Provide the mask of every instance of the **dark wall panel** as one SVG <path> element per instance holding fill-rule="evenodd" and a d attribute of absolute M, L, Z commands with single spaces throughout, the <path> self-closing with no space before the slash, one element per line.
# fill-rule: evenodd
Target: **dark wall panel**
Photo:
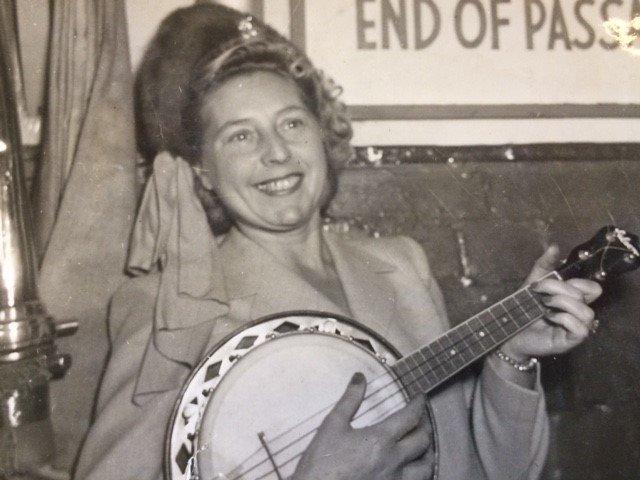
<path fill-rule="evenodd" d="M 359 163 L 340 174 L 339 191 L 328 213 L 339 228 L 361 228 L 373 235 L 403 234 L 413 237 L 423 245 L 445 294 L 452 322 L 460 322 L 518 287 L 545 246 L 557 242 L 564 253 L 591 237 L 599 227 L 610 223 L 637 233 L 640 228 L 640 165 L 637 146 L 609 148 L 584 145 L 571 148 L 564 146 L 550 148 L 522 147 L 517 151 L 485 147 L 445 152 L 419 148 L 382 149 L 383 158 L 368 163 L 365 149 L 359 150 Z M 553 443 L 545 477 L 549 479 L 638 479 L 640 462 L 640 273 L 633 273 L 610 282 L 596 309 L 602 327 L 583 346 L 564 356 L 545 360 L 544 377 L 553 428 Z M 507 160 L 528 151 L 527 160 Z M 606 160 L 595 154 L 601 149 Z"/>

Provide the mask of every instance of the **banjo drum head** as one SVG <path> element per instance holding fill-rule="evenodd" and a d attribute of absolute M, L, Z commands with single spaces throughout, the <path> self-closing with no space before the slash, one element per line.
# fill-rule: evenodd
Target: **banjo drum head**
<path fill-rule="evenodd" d="M 398 352 L 382 337 L 370 329 L 346 317 L 314 311 L 295 311 L 264 317 L 231 334 L 217 345 L 192 372 L 181 391 L 168 426 L 164 463 L 165 477 L 169 480 L 276 480 L 287 477 L 293 473 L 301 454 L 312 439 L 317 428 L 339 398 L 355 372 L 363 372 L 367 380 L 366 397 L 351 425 L 357 428 L 376 423 L 406 405 L 407 399 L 388 364 L 393 364 L 399 357 Z"/>
<path fill-rule="evenodd" d="M 318 333 L 298 333 L 280 336 L 263 344 L 243 356 L 227 373 L 218 385 L 202 416 L 198 437 L 196 465 L 201 479 L 278 479 L 274 466 L 274 462 L 282 479 L 292 475 L 299 458 L 310 442 L 316 429 L 344 391 L 353 373 L 361 371 L 368 380 L 367 397 L 356 416 L 352 426 L 361 427 L 375 423 L 406 404 L 405 395 L 398 387 L 387 366 L 360 345 L 335 335 Z"/>

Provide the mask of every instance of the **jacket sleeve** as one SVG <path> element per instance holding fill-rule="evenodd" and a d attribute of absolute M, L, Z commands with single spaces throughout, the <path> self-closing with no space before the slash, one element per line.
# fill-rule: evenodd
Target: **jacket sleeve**
<path fill-rule="evenodd" d="M 549 429 L 544 396 L 538 369 L 535 390 L 524 388 L 501 377 L 493 366 L 494 359 L 484 359 L 479 375 L 468 374 L 462 377 L 466 403 L 470 411 L 470 434 L 487 478 L 494 480 L 521 479 L 535 480 L 539 477 L 545 462 L 549 440 Z M 412 239 L 402 238 L 407 250 L 411 252 L 414 266 L 442 318 L 447 318 L 442 294 L 432 274 L 426 257 L 421 247 Z"/>
<path fill-rule="evenodd" d="M 178 391 L 159 392 L 134 401 L 134 395 L 139 368 L 146 351 L 150 347 L 153 309 L 153 297 L 134 280 L 125 283 L 112 299 L 109 323 L 112 348 L 99 395 L 95 419 L 81 452 L 75 478 L 79 480 L 107 480 L 118 478 L 135 480 L 144 479 L 162 479 L 162 461 L 165 431 L 168 419 Z"/>

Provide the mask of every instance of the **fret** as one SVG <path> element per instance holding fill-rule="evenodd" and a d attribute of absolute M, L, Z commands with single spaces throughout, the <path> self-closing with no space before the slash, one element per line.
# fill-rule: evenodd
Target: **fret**
<path fill-rule="evenodd" d="M 438 341 L 441 348 L 441 352 L 443 353 L 447 352 L 453 347 L 453 343 L 454 343 L 449 335 L 452 332 L 450 331 L 444 334 L 438 338 Z M 445 358 L 449 355 L 445 354 Z"/>
<path fill-rule="evenodd" d="M 530 318 L 522 304 L 515 299 L 515 297 L 510 297 L 504 301 L 507 307 L 513 312 L 513 316 L 515 321 L 520 328 L 530 323 Z"/>
<path fill-rule="evenodd" d="M 527 288 L 518 293 L 517 295 L 521 302 L 527 305 L 527 309 L 531 312 L 534 318 L 537 318 L 541 316 L 545 313 L 547 309 L 542 305 L 538 299 L 538 297 Z"/>
<path fill-rule="evenodd" d="M 495 341 L 500 342 L 504 337 L 504 333 L 500 326 L 498 319 L 491 311 L 492 310 L 488 309 L 482 314 L 483 321 L 487 330 L 492 336 Z"/>
<path fill-rule="evenodd" d="M 488 311 L 485 311 L 478 315 L 479 321 L 484 329 L 483 331 L 488 335 L 493 345 L 494 346 L 499 343 L 499 339 L 496 338 L 493 333 L 494 329 L 491 327 L 496 323 Z"/>
<path fill-rule="evenodd" d="M 523 306 L 523 307 L 526 312 L 529 319 L 529 323 L 541 317 L 545 312 L 545 311 L 540 308 L 540 307 L 536 305 L 529 304 L 525 306 Z"/>
<path fill-rule="evenodd" d="M 414 355 L 414 362 L 416 366 L 414 370 L 415 374 L 416 377 L 419 382 L 423 380 L 425 375 L 425 365 L 421 362 L 419 362 L 417 358 Z"/>
<path fill-rule="evenodd" d="M 524 307 L 525 307 L 534 303 L 534 299 L 533 298 L 529 293 L 527 289 L 523 289 L 511 295 Z"/>
<path fill-rule="evenodd" d="M 438 349 L 438 353 L 436 357 L 436 365 L 443 373 L 442 375 L 438 374 L 441 378 L 445 378 L 449 376 L 454 370 L 453 366 L 450 364 L 448 354 L 447 356 L 446 349 L 447 345 L 442 343 L 442 336 L 433 342 L 432 345 L 435 345 Z"/>
<path fill-rule="evenodd" d="M 440 347 L 439 340 L 437 339 L 429 345 L 429 350 L 431 354 L 432 362 L 430 366 L 432 371 L 435 373 L 438 378 L 440 378 L 446 373 L 442 366 L 442 348 Z"/>
<path fill-rule="evenodd" d="M 456 370 L 465 364 L 465 361 L 461 358 L 460 353 L 460 348 L 457 346 L 453 346 L 446 352 L 447 356 L 447 360 L 451 365 L 454 370 Z"/>
<path fill-rule="evenodd" d="M 410 398 L 413 398 L 420 394 L 421 394 L 419 387 L 416 383 L 411 382 L 411 383 L 408 382 L 404 385 Z"/>
<path fill-rule="evenodd" d="M 415 356 L 411 355 L 412 356 L 407 357 L 407 361 L 410 368 L 410 371 L 413 372 L 419 367 L 419 364 Z"/>
<path fill-rule="evenodd" d="M 451 373 L 456 371 L 465 364 L 462 358 L 460 357 L 458 349 L 453 346 L 447 353 L 447 361 L 451 368 Z"/>
<path fill-rule="evenodd" d="M 483 328 L 484 327 L 477 316 L 474 316 L 464 323 L 468 324 L 470 329 L 476 333 L 480 332 Z"/>
<path fill-rule="evenodd" d="M 415 383 L 415 381 L 418 377 L 418 373 L 416 370 L 417 366 L 417 362 L 416 362 L 414 357 L 413 356 L 409 356 L 408 358 L 407 356 L 407 366 L 409 367 L 407 372 L 405 376 L 408 380 L 408 383 Z"/>
<path fill-rule="evenodd" d="M 474 331 L 469 323 L 465 321 L 462 325 L 466 326 L 467 329 L 471 335 L 469 343 L 469 348 L 474 358 L 476 358 L 486 351 L 481 342 L 484 338 L 478 336 L 478 332 Z"/>
<path fill-rule="evenodd" d="M 397 366 L 400 367 L 396 370 L 403 385 L 408 388 L 408 386 L 414 382 L 416 377 L 415 376 L 414 368 L 411 364 L 412 357 L 410 356 L 402 359 L 402 364 Z"/>
<path fill-rule="evenodd" d="M 420 375 L 417 380 L 416 382 L 422 394 L 428 391 L 430 387 L 430 384 L 428 383 L 423 375 Z"/>
<path fill-rule="evenodd" d="M 428 371 L 428 365 L 421 361 L 414 354 L 414 363 L 417 365 L 415 370 L 416 372 L 417 382 L 423 392 L 427 392 L 429 385 L 426 378 L 426 375 Z"/>
<path fill-rule="evenodd" d="M 459 348 L 459 353 L 465 364 L 474 360 L 476 356 L 473 351 L 472 345 L 475 345 L 474 335 L 469 336 L 464 328 L 465 324 L 461 324 L 456 327 L 455 332 L 459 339 L 457 343 Z"/>
<path fill-rule="evenodd" d="M 447 359 L 446 350 L 446 345 L 442 343 L 443 338 L 438 338 L 431 344 L 435 349 L 434 359 L 436 365 L 443 365 Z"/>
<path fill-rule="evenodd" d="M 424 375 L 426 379 L 431 385 L 435 385 L 439 380 L 437 376 L 434 372 L 431 365 L 435 362 L 432 356 L 427 356 L 422 352 L 427 349 L 426 347 L 418 351 L 415 353 L 421 357 L 420 362 L 426 366 L 426 371 Z"/>
<path fill-rule="evenodd" d="M 499 343 L 508 337 L 508 333 L 502 325 L 502 312 L 498 310 L 496 306 L 489 309 L 489 313 L 494 321 L 495 328 L 491 334 L 497 339 Z"/>
<path fill-rule="evenodd" d="M 448 353 L 452 363 L 457 367 L 462 365 L 466 363 L 464 356 L 465 352 L 465 347 L 463 342 L 463 338 L 458 329 L 457 328 L 452 330 L 446 335 L 450 341 L 450 347 Z"/>
<path fill-rule="evenodd" d="M 437 347 L 438 340 L 437 339 L 426 347 L 428 350 L 432 359 L 430 366 L 432 372 L 436 375 L 439 380 L 443 378 L 447 373 L 441 365 L 441 361 L 438 356 L 434 351 L 434 347 L 438 348 Z"/>
<path fill-rule="evenodd" d="M 492 313 L 497 317 L 501 327 L 507 335 L 510 335 L 519 329 L 519 325 L 515 319 L 516 317 L 512 312 L 513 306 L 512 299 L 506 298 L 502 303 L 498 304 L 492 308 Z"/>
<path fill-rule="evenodd" d="M 401 379 L 401 382 L 405 387 L 409 393 L 410 397 L 413 397 L 417 391 L 416 389 L 418 388 L 416 381 L 416 378 L 414 374 L 414 370 L 410 369 Z"/>
<path fill-rule="evenodd" d="M 477 316 L 475 316 L 467 322 L 470 326 L 470 329 L 474 332 L 476 340 L 479 343 L 483 350 L 488 350 L 494 346 L 495 342 L 491 340 L 488 333 L 486 329 Z"/>
<path fill-rule="evenodd" d="M 435 380 L 432 380 L 432 383 L 437 383 L 442 380 L 443 370 L 438 364 L 439 362 L 437 356 L 433 352 L 433 348 L 431 348 L 431 345 L 427 345 L 427 349 L 429 354 L 429 361 L 427 364 L 429 370 L 429 374 L 433 376 Z"/>
<path fill-rule="evenodd" d="M 525 288 L 516 294 L 516 298 L 523 304 L 531 306 L 531 310 L 533 318 L 537 318 L 545 313 L 545 309 L 539 302 L 535 295 L 528 289 L 530 288 Z M 529 309 L 529 307 L 526 308 Z"/>

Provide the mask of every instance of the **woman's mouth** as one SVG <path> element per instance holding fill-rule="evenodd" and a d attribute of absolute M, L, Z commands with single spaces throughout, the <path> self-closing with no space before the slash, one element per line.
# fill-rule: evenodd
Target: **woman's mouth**
<path fill-rule="evenodd" d="M 255 184 L 256 187 L 262 192 L 268 195 L 276 196 L 289 194 L 293 192 L 298 188 L 302 181 L 303 175 L 297 173 L 272 179 Z"/>

